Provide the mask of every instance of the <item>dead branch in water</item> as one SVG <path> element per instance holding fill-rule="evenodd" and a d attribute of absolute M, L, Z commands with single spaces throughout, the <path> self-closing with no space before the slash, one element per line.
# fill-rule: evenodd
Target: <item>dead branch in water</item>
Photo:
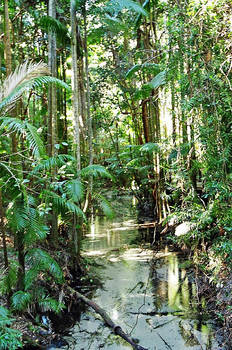
<path fill-rule="evenodd" d="M 138 350 L 149 350 L 137 344 L 132 340 L 130 336 L 125 333 L 119 325 L 116 325 L 105 311 L 104 309 L 103 309 L 93 301 L 92 301 L 80 293 L 69 287 L 70 291 L 76 295 L 78 299 L 82 300 L 83 302 L 95 310 L 96 313 L 100 315 L 108 326 L 113 330 L 116 335 L 118 335 L 131 345 L 133 349 Z"/>

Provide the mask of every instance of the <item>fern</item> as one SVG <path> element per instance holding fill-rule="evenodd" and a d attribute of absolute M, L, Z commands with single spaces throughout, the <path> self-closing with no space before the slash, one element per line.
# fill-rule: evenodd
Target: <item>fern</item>
<path fill-rule="evenodd" d="M 12 305 L 14 309 L 18 311 L 22 311 L 26 309 L 32 300 L 32 296 L 29 292 L 19 291 L 15 293 L 14 293 L 11 299 L 12 299 Z"/>
<path fill-rule="evenodd" d="M 78 179 L 72 179 L 74 180 L 67 181 L 65 185 L 66 189 L 66 192 L 73 201 L 77 202 L 82 199 L 83 195 L 83 186 L 80 180 Z"/>
<path fill-rule="evenodd" d="M 94 178 L 100 177 L 112 179 L 112 175 L 107 171 L 105 167 L 100 165 L 94 164 L 95 165 L 90 165 L 86 167 L 81 170 L 81 176 L 85 177 L 83 178 L 90 177 L 96 177 Z"/>

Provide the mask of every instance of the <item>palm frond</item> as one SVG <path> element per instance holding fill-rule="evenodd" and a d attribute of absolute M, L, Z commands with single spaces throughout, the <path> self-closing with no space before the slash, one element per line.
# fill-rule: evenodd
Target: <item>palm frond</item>
<path fill-rule="evenodd" d="M 128 31 L 128 26 L 123 22 L 117 18 L 106 15 L 106 19 L 105 17 L 104 22 L 107 26 L 107 29 L 114 33 L 119 33 L 121 31 Z"/>
<path fill-rule="evenodd" d="M 75 158 L 69 155 L 63 154 L 59 154 L 61 155 L 57 155 L 44 160 L 41 160 L 39 164 L 33 169 L 32 174 L 38 172 L 50 170 L 55 167 L 60 167 L 66 164 L 68 160 L 69 161 L 75 161 Z"/>
<path fill-rule="evenodd" d="M 140 147 L 140 151 L 143 152 L 151 153 L 154 152 L 159 152 L 160 150 L 160 146 L 156 143 L 148 142 L 150 143 L 147 143 Z"/>
<path fill-rule="evenodd" d="M 91 177 L 91 176 L 96 178 L 100 177 L 112 179 L 112 175 L 109 173 L 105 167 L 97 164 L 93 164 L 86 167 L 81 170 L 81 176 L 85 178 L 87 177 Z"/>
<path fill-rule="evenodd" d="M 19 291 L 15 293 L 14 293 L 11 299 L 12 299 L 12 305 L 15 310 L 19 310 L 20 311 L 25 310 L 30 303 L 32 299 L 32 295 L 29 292 Z"/>
<path fill-rule="evenodd" d="M 65 185 L 66 191 L 66 192 L 73 201 L 78 202 L 83 196 L 83 186 L 80 180 L 78 179 L 72 179 L 74 180 L 67 181 Z"/>
<path fill-rule="evenodd" d="M 101 208 L 104 214 L 105 215 L 109 218 L 113 218 L 115 214 L 110 202 L 103 196 L 99 194 L 97 195 L 95 195 L 95 197 L 97 200 L 97 201 Z"/>
<path fill-rule="evenodd" d="M 64 42 L 69 39 L 68 35 L 68 31 L 67 27 L 58 20 L 50 16 L 42 16 L 39 22 L 40 27 L 47 32 L 52 32 L 56 34 L 58 39 L 62 42 Z"/>
<path fill-rule="evenodd" d="M 23 121 L 17 118 L 9 117 L 1 117 L 0 120 L 1 123 L 0 128 L 5 128 L 10 131 L 16 132 L 16 133 L 22 135 L 20 136 L 25 136 L 26 140 L 28 143 L 31 150 L 35 157 L 40 158 L 45 152 L 43 143 L 37 132 L 36 128 L 26 121 Z"/>
<path fill-rule="evenodd" d="M 28 61 L 26 61 L 26 62 L 18 66 L 13 73 L 10 74 L 4 82 L 2 87 L 0 89 L 0 102 L 8 96 L 12 94 L 12 93 L 17 87 L 22 85 L 27 81 L 29 81 L 40 76 L 48 75 L 49 73 L 48 66 L 44 63 L 43 62 L 35 63 Z"/>
<path fill-rule="evenodd" d="M 39 248 L 34 248 L 30 250 L 29 250 L 27 254 L 26 253 L 26 258 L 30 265 L 34 266 L 38 263 L 40 265 L 40 269 L 43 270 L 48 271 L 53 277 L 57 279 L 58 283 L 63 281 L 63 273 L 60 267 L 56 261 L 46 252 L 43 250 Z M 27 284 L 29 283 L 29 279 L 28 278 Z"/>
<path fill-rule="evenodd" d="M 47 297 L 42 299 L 38 301 L 39 306 L 43 312 L 52 311 L 56 313 L 58 313 L 64 309 L 65 307 L 65 305 L 50 297 Z"/>
<path fill-rule="evenodd" d="M 43 192 L 51 203 L 54 205 L 54 209 L 58 212 L 62 212 L 62 211 L 66 212 L 70 212 L 74 213 L 78 216 L 84 218 L 82 219 L 86 220 L 85 214 L 83 212 L 73 201 L 67 199 L 60 196 L 54 192 L 47 190 L 46 190 Z"/>
<path fill-rule="evenodd" d="M 113 0 L 115 1 L 110 1 L 107 5 L 107 7 L 112 8 L 116 11 L 120 11 L 126 8 L 127 9 L 143 15 L 147 17 L 148 13 L 137 1 L 127 0 Z"/>

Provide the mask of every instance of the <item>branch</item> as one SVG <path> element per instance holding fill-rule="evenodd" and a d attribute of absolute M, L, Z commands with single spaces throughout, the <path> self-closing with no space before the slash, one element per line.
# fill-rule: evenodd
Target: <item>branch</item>
<path fill-rule="evenodd" d="M 98 305 L 80 293 L 76 291 L 70 287 L 68 287 L 71 292 L 75 294 L 76 294 L 77 298 L 81 300 L 86 304 L 95 310 L 95 312 L 99 314 L 103 319 L 108 326 L 113 330 L 116 335 L 118 335 L 131 345 L 134 350 L 149 350 L 137 344 L 132 340 L 130 336 L 125 333 L 120 326 L 115 324 L 106 312 Z"/>

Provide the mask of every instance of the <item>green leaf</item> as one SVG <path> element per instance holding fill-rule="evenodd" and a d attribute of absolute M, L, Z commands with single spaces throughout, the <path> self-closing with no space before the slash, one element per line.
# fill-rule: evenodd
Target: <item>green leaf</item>
<path fill-rule="evenodd" d="M 146 72 L 152 72 L 156 74 L 160 71 L 160 66 L 159 64 L 149 63 L 145 63 L 143 64 L 137 64 L 133 66 L 133 67 L 128 70 L 125 76 L 126 78 L 130 78 L 137 72 L 141 70 Z"/>
<path fill-rule="evenodd" d="M 166 71 L 163 71 L 161 72 L 154 77 L 147 85 L 149 85 L 152 89 L 156 89 L 162 85 L 166 83 Z"/>
<path fill-rule="evenodd" d="M 39 303 L 38 303 L 40 307 L 43 312 L 52 311 L 56 313 L 58 313 L 64 309 L 65 307 L 65 305 L 50 297 L 48 297 L 39 301 Z"/>
<path fill-rule="evenodd" d="M 111 5 L 113 1 L 113 5 L 115 9 L 116 6 L 120 11 L 125 8 L 129 10 L 131 10 L 135 12 L 143 15 L 146 16 L 148 15 L 148 13 L 137 1 L 127 0 L 114 0 L 110 2 Z"/>

